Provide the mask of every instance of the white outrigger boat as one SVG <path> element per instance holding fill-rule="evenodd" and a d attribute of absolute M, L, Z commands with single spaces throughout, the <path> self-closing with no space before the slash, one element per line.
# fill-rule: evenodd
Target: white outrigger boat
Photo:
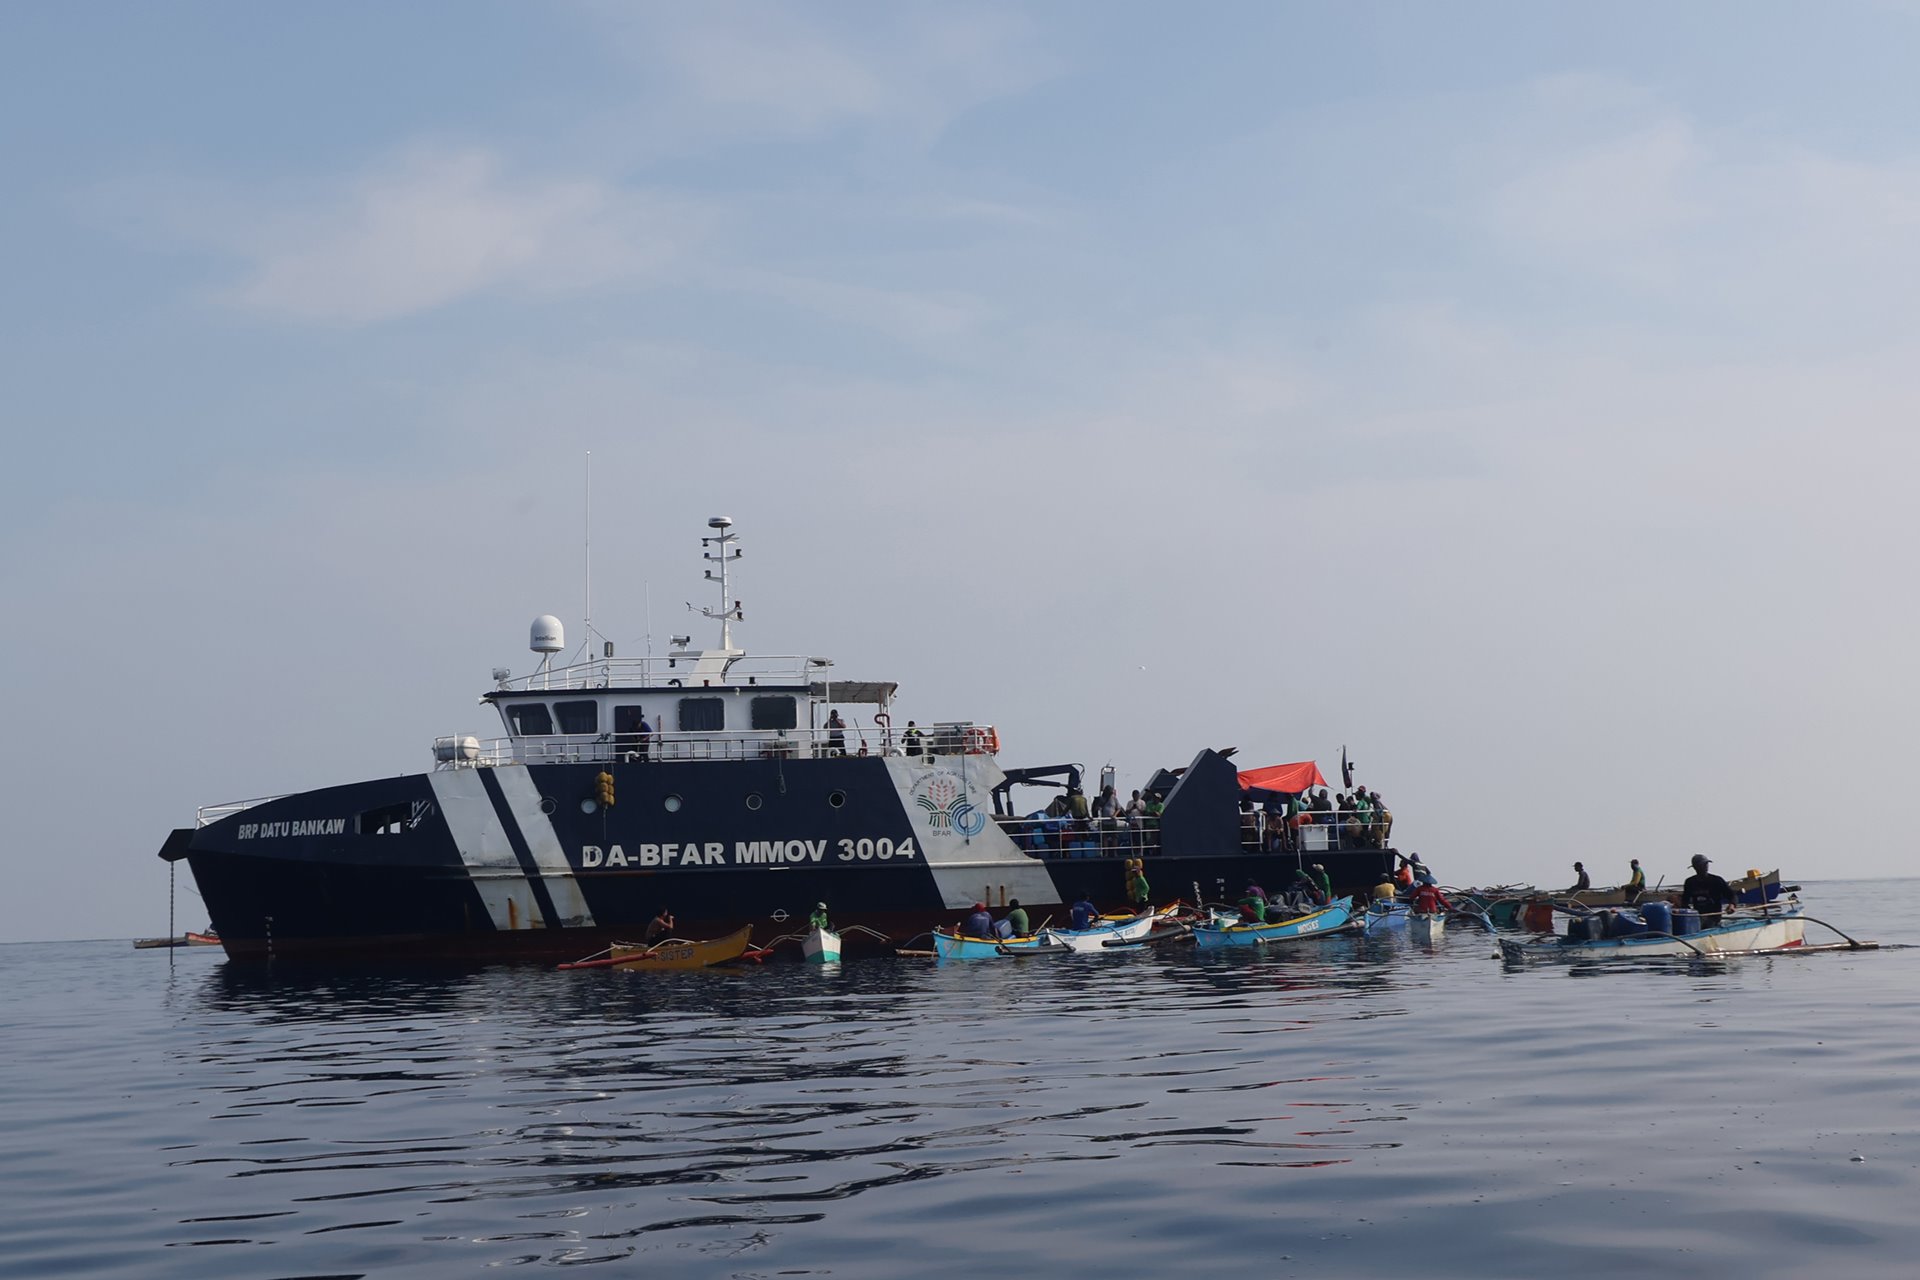
<path fill-rule="evenodd" d="M 1686 958 L 1733 955 L 1796 954 L 1819 951 L 1875 949 L 1878 943 L 1857 941 L 1822 921 L 1815 921 L 1846 939 L 1838 943 L 1806 944 L 1803 931 L 1811 918 L 1804 915 L 1796 897 L 1749 913 L 1729 910 L 1716 927 L 1690 930 L 1684 920 L 1693 913 L 1676 913 L 1669 930 L 1649 926 L 1667 923 L 1666 914 L 1644 903 L 1641 916 L 1625 911 L 1597 911 L 1570 921 L 1568 935 L 1532 940 L 1499 938 L 1502 959 L 1510 961 L 1549 960 L 1583 961 L 1669 957 Z"/>
<path fill-rule="evenodd" d="M 1036 934 L 1042 946 L 1063 945 L 1076 952 L 1098 953 L 1111 948 L 1143 942 L 1163 918 L 1165 913 L 1150 911 L 1143 915 L 1122 917 L 1101 917 L 1084 930 L 1044 927 Z"/>
<path fill-rule="evenodd" d="M 1420 943 L 1432 944 L 1442 940 L 1447 916 L 1444 912 L 1416 912 L 1409 913 L 1407 920 L 1407 926 L 1411 940 Z"/>
<path fill-rule="evenodd" d="M 838 963 L 841 957 L 841 936 L 836 930 L 814 926 L 801 943 L 805 961 L 811 963 Z"/>

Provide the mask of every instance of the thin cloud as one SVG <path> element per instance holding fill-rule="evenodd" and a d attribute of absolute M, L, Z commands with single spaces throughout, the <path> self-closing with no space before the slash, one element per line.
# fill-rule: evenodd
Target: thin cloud
<path fill-rule="evenodd" d="M 218 296 L 228 305 L 292 319 L 347 324 L 374 323 L 439 307 L 493 289 L 541 292 L 581 289 L 647 274 L 675 257 L 685 230 L 670 208 L 593 178 L 544 178 L 515 175 L 489 151 L 417 149 L 321 198 L 319 211 L 269 213 L 242 245 L 252 263 L 239 283 Z"/>

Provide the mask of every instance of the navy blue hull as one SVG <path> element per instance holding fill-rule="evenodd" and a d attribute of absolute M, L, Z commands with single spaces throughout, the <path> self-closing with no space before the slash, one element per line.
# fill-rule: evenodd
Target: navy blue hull
<path fill-rule="evenodd" d="M 826 902 L 838 927 L 861 925 L 900 945 L 965 913 L 951 902 L 956 886 L 1000 908 L 1012 880 L 1044 866 L 1053 902 L 1025 893 L 1035 923 L 1085 892 L 1105 909 L 1123 906 L 1123 849 L 1092 856 L 1015 855 L 1016 866 L 983 866 L 933 871 L 885 759 L 876 758 L 632 763 L 613 765 L 615 805 L 597 803 L 598 763 L 454 770 L 307 792 L 259 804 L 169 840 L 168 853 L 188 860 L 216 931 L 235 959 L 569 960 L 639 937 L 657 909 L 670 908 L 682 937 L 717 936 L 747 923 L 757 945 L 800 930 L 816 902 Z M 1272 891 L 1287 886 L 1302 857 L 1241 853 L 1234 821 L 1183 828 L 1169 807 L 1168 848 L 1145 858 L 1155 900 L 1232 900 L 1250 878 Z M 1314 853 L 1343 892 L 1366 888 L 1392 861 L 1384 850 Z M 888 945 L 849 933 L 849 951 Z"/>

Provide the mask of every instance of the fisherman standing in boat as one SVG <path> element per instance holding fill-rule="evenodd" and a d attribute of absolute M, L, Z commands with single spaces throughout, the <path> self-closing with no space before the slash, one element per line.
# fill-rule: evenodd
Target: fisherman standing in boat
<path fill-rule="evenodd" d="M 1451 911 L 1455 910 L 1453 904 L 1445 897 L 1436 884 L 1430 881 L 1421 885 L 1415 894 L 1412 903 L 1412 909 L 1417 912 L 1432 914 L 1442 910 Z"/>
<path fill-rule="evenodd" d="M 1309 871 L 1309 878 L 1316 887 L 1317 891 L 1317 900 L 1322 906 L 1332 902 L 1331 880 L 1323 864 L 1313 863 Z"/>
<path fill-rule="evenodd" d="M 1143 863 L 1137 860 L 1133 864 L 1127 883 L 1127 898 L 1136 915 L 1147 913 L 1151 908 L 1150 886 L 1144 873 Z"/>
<path fill-rule="evenodd" d="M 1722 907 L 1734 905 L 1736 898 L 1726 879 L 1707 871 L 1711 861 L 1703 855 L 1695 854 L 1690 860 L 1695 872 L 1684 882 L 1681 892 L 1681 904 L 1700 913 L 1702 929 L 1714 928 L 1720 926 Z"/>

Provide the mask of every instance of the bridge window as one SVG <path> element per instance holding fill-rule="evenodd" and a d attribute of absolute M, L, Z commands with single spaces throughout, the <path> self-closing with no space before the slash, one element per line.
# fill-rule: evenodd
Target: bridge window
<path fill-rule="evenodd" d="M 679 702 L 679 729 L 684 732 L 719 731 L 725 728 L 724 700 L 718 697 L 688 697 Z"/>
<path fill-rule="evenodd" d="M 412 814 L 412 803 L 408 800 L 393 805 L 362 812 L 356 817 L 356 831 L 363 835 L 396 835 L 401 833 Z"/>
<path fill-rule="evenodd" d="M 758 730 L 791 729 L 797 727 L 797 712 L 796 699 L 788 696 L 757 696 L 751 699 L 751 728 Z"/>
<path fill-rule="evenodd" d="M 557 702 L 554 706 L 562 734 L 593 734 L 598 732 L 597 716 L 598 702 L 593 700 Z"/>
<path fill-rule="evenodd" d="M 514 732 L 517 736 L 546 735 L 553 733 L 552 719 L 545 703 L 516 703 L 507 705 L 507 713 Z"/>

